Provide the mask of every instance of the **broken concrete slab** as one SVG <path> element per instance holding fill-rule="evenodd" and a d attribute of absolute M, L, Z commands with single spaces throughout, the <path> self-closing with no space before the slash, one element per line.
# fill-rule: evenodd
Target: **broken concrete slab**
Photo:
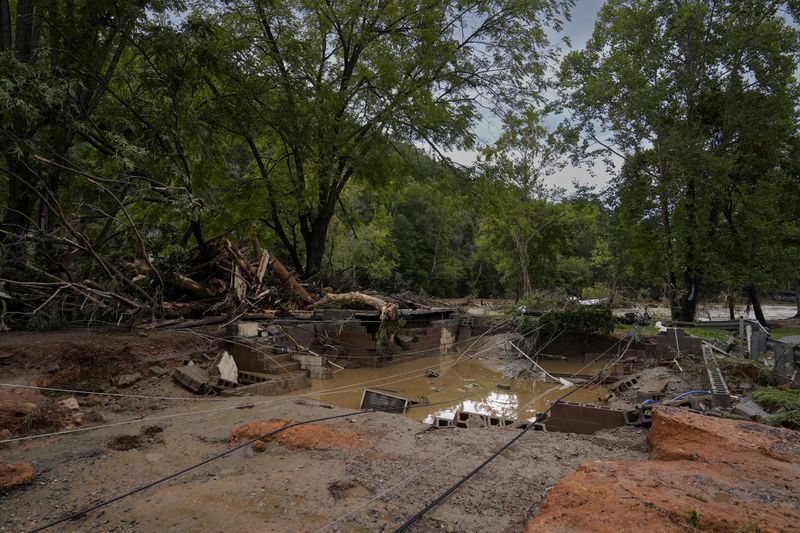
<path fill-rule="evenodd" d="M 664 399 L 666 390 L 669 384 L 669 380 L 665 379 L 647 381 L 636 387 L 636 395 L 637 401 L 653 400 L 658 401 Z"/>
<path fill-rule="evenodd" d="M 544 425 L 549 432 L 560 432 L 584 434 L 591 434 L 599 430 L 620 427 L 626 425 L 625 411 L 564 401 L 559 401 L 553 405 Z"/>
<path fill-rule="evenodd" d="M 238 369 L 234 359 L 226 350 L 219 358 L 214 367 L 215 373 L 223 380 L 230 383 L 238 383 Z"/>
<path fill-rule="evenodd" d="M 258 337 L 260 329 L 258 322 L 250 321 L 238 321 L 227 325 L 226 331 L 229 336 L 242 337 Z"/>
<path fill-rule="evenodd" d="M 754 420 L 760 420 L 767 421 L 771 415 L 760 405 L 751 399 L 746 399 L 733 407 L 732 412 L 737 415 L 745 417 Z"/>
<path fill-rule="evenodd" d="M 210 381 L 210 377 L 207 371 L 203 368 L 191 362 L 190 363 L 176 369 L 172 375 L 173 379 L 188 389 L 196 393 L 200 393 L 204 391 Z"/>

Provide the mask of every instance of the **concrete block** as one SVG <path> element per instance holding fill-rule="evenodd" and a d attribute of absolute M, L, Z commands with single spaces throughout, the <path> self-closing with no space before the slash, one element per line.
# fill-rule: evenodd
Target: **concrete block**
<path fill-rule="evenodd" d="M 590 434 L 602 429 L 624 426 L 626 423 L 625 412 L 608 408 L 568 402 L 557 402 L 553 406 L 545 423 L 547 431 L 563 432 L 585 434 Z"/>
<path fill-rule="evenodd" d="M 258 322 L 250 321 L 240 321 L 228 324 L 226 329 L 228 336 L 245 337 L 259 337 L 259 326 Z"/>
<path fill-rule="evenodd" d="M 221 379 L 230 383 L 237 383 L 238 373 L 238 369 L 233 357 L 226 351 L 222 355 L 216 365 L 216 371 Z"/>
<path fill-rule="evenodd" d="M 203 391 L 209 382 L 210 378 L 206 370 L 190 362 L 191 363 L 178 368 L 173 372 L 172 376 L 174 380 L 193 392 L 199 393 Z"/>
<path fill-rule="evenodd" d="M 733 407 L 732 412 L 737 415 L 746 417 L 750 419 L 755 419 L 766 420 L 769 418 L 770 414 L 766 411 L 757 403 L 750 399 L 746 399 Z"/>

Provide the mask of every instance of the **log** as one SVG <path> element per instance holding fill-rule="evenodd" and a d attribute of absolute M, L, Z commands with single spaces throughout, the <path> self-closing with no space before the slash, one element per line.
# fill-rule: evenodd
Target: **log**
<path fill-rule="evenodd" d="M 136 329 L 147 330 L 151 330 L 174 326 L 178 326 L 182 328 L 189 328 L 215 324 L 229 320 L 228 316 L 220 315 L 222 316 L 214 316 L 201 319 L 191 320 L 179 319 L 175 319 L 149 323 L 141 325 Z"/>
<path fill-rule="evenodd" d="M 329 293 L 310 307 L 317 307 L 335 303 L 357 303 L 371 307 L 379 311 L 381 320 L 396 320 L 398 313 L 398 305 L 395 303 L 389 303 L 381 299 L 365 294 L 357 292 L 339 294 Z"/>
<path fill-rule="evenodd" d="M 167 284 L 184 292 L 194 297 L 203 298 L 209 298 L 217 295 L 216 293 L 205 286 L 185 276 L 173 273 L 164 274 L 164 279 Z"/>
<path fill-rule="evenodd" d="M 233 247 L 231 243 L 227 238 L 223 242 L 230 256 L 238 267 L 243 278 L 248 281 L 251 279 L 252 275 L 250 270 L 250 266 L 241 254 L 241 252 Z"/>
<path fill-rule="evenodd" d="M 315 304 L 315 300 L 296 279 L 274 255 L 269 254 L 268 263 L 269 267 L 279 279 L 288 285 L 299 297 L 302 301 L 309 305 Z"/>

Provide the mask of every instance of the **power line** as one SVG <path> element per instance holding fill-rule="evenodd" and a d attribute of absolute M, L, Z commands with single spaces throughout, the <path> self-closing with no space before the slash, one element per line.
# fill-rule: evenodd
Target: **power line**
<path fill-rule="evenodd" d="M 39 532 L 80 517 L 88 513 L 153 487 L 219 459 L 256 442 L 292 428 L 313 423 L 378 412 L 389 412 L 406 409 L 406 407 L 382 410 L 371 409 L 324 417 L 298 422 L 291 423 L 246 441 L 215 455 L 151 482 L 142 485 L 110 499 L 101 502 L 84 509 L 38 527 L 30 531 L 30 533 Z M 407 409 L 448 403 L 484 392 L 487 388 L 483 388 L 460 397 L 439 402 L 409 406 Z"/>
<path fill-rule="evenodd" d="M 158 396 L 131 394 L 117 393 L 111 393 L 71 389 L 44 387 L 29 385 L 4 383 L 0 383 L 0 387 L 25 389 L 29 389 L 87 395 L 93 395 L 115 397 L 145 399 L 165 400 L 188 401 L 225 401 L 221 398 L 210 398 L 201 396 L 193 397 L 182 397 Z"/>
<path fill-rule="evenodd" d="M 28 436 L 17 437 L 0 440 L 0 444 L 58 436 L 120 426 L 177 418 L 230 410 L 240 409 L 269 404 L 275 404 L 290 401 L 295 398 L 302 397 L 314 398 L 344 392 L 348 392 L 352 389 L 368 385 L 388 385 L 418 378 L 425 375 L 423 370 L 415 369 L 409 371 L 333 388 L 318 392 L 310 392 L 283 398 L 265 400 L 258 402 L 253 402 L 226 407 L 151 417 L 137 418 L 105 424 Z M 459 362 L 476 343 L 472 343 L 456 360 L 443 365 L 444 369 L 450 368 Z M 480 350 L 475 356 L 503 343 L 498 343 Z M 494 328 L 490 328 L 483 335 L 476 337 L 476 341 L 491 332 Z M 409 376 L 399 379 L 393 379 L 399 376 Z M 502 324 L 495 327 L 502 327 Z"/>
<path fill-rule="evenodd" d="M 542 413 L 537 414 L 533 421 L 528 425 L 517 435 L 497 450 L 479 465 L 463 477 L 439 496 L 410 518 L 397 529 L 396 528 L 395 533 L 399 533 L 407 530 L 428 512 L 438 505 L 470 479 L 478 473 L 496 458 L 517 441 L 533 427 L 537 422 L 545 417 L 553 408 L 557 403 L 589 384 L 593 378 L 585 383 L 560 397 Z M 625 349 L 616 360 L 597 372 L 595 377 L 598 376 L 609 366 L 616 363 L 627 351 L 635 336 L 632 335 Z"/>

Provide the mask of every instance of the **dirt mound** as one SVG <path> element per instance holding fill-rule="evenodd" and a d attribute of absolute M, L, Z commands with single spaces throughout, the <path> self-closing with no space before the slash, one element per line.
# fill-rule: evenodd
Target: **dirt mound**
<path fill-rule="evenodd" d="M 796 504 L 796 489 L 800 484 L 800 470 L 795 466 L 800 460 L 800 433 L 753 423 L 707 417 L 672 408 L 654 409 L 653 426 L 648 437 L 655 460 L 639 462 L 593 462 L 581 464 L 576 473 L 564 477 L 548 495 L 541 507 L 539 515 L 527 523 L 527 531 L 579 530 L 602 531 L 684 531 L 689 528 L 718 531 L 792 530 L 800 520 L 800 511 Z"/>
<path fill-rule="evenodd" d="M 117 332 L 94 332 L 90 334 L 83 330 L 43 333 L 22 332 L 9 334 L 0 338 L 0 368 L 5 367 L 11 372 L 41 371 L 49 375 L 37 384 L 41 386 L 55 386 L 73 384 L 78 381 L 97 378 L 101 376 L 105 379 L 112 375 L 143 365 L 145 361 L 158 359 L 165 356 L 191 353 L 195 351 L 208 349 L 210 343 L 199 336 L 186 332 L 149 332 L 145 334 L 121 334 Z"/>
<path fill-rule="evenodd" d="M 30 426 L 38 415 L 46 399 L 42 394 L 35 390 L 23 389 L 0 389 L 0 436 L 13 434 L 20 429 L 27 429 L 26 426 Z"/>
<path fill-rule="evenodd" d="M 34 470 L 31 464 L 25 463 L 8 463 L 0 462 L 0 490 L 7 489 L 31 480 L 34 474 Z"/>
<path fill-rule="evenodd" d="M 339 449 L 349 449 L 367 446 L 368 442 L 366 437 L 356 432 L 338 429 L 328 424 L 309 424 L 290 428 L 282 432 L 253 443 L 253 449 L 257 451 L 264 451 L 266 441 L 274 440 L 287 447 L 294 448 L 322 450 Z M 231 431 L 229 439 L 232 443 L 255 438 L 283 427 L 292 422 L 284 420 L 267 420 L 253 422 L 236 427 Z"/>
<path fill-rule="evenodd" d="M 787 462 L 800 463 L 800 432 L 749 421 L 722 420 L 710 417 L 700 416 L 674 407 L 663 407 L 654 411 L 654 422 L 648 436 L 654 459 L 672 460 L 681 459 L 700 459 L 708 461 L 718 460 L 722 451 L 727 461 L 738 459 L 742 464 L 747 464 L 753 455 L 763 455 Z"/>

